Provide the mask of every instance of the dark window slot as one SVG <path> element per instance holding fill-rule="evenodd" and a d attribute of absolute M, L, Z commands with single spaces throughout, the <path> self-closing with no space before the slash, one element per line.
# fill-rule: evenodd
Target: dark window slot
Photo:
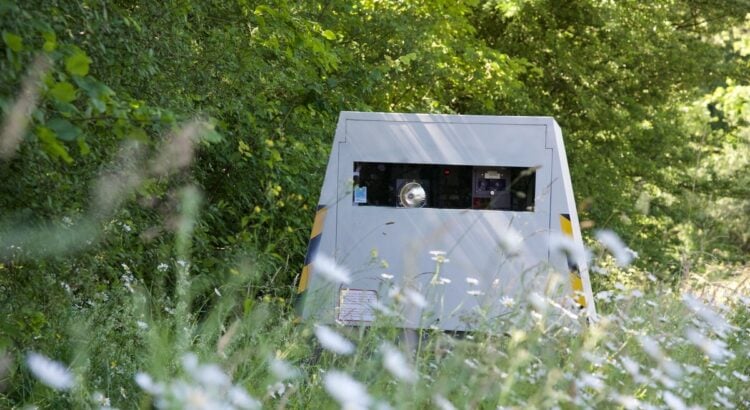
<path fill-rule="evenodd" d="M 354 162 L 354 183 L 353 204 L 361 206 L 404 207 L 418 207 L 452 209 L 478 209 L 523 211 L 530 212 L 534 210 L 536 168 L 421 164 Z"/>

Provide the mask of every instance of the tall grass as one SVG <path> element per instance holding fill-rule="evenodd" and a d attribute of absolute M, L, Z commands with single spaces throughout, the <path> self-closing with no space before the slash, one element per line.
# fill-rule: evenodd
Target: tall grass
<path fill-rule="evenodd" d="M 292 294 L 291 290 L 271 292 L 264 288 L 262 268 L 246 261 L 235 264 L 227 282 L 212 289 L 196 279 L 190 259 L 193 230 L 200 211 L 201 193 L 189 185 L 180 191 L 172 257 L 156 267 L 176 280 L 151 287 L 135 276 L 123 262 L 119 284 L 92 292 L 73 292 L 69 284 L 50 273 L 37 277 L 39 289 L 64 295 L 55 319 L 68 329 L 66 334 L 45 335 L 58 342 L 39 352 L 19 345 L 2 347 L 0 358 L 0 406 L 11 408 L 148 408 L 187 409 L 248 408 L 462 408 L 521 409 L 624 408 L 629 409 L 750 408 L 750 299 L 737 294 L 724 305 L 709 306 L 691 294 L 679 294 L 663 286 L 642 287 L 633 282 L 597 294 L 599 320 L 593 324 L 554 303 L 546 294 L 532 293 L 522 300 L 502 300 L 512 313 L 484 321 L 476 332 L 454 334 L 424 328 L 411 335 L 398 327 L 398 316 L 411 302 L 396 290 L 397 284 L 386 282 L 391 289 L 377 320 L 367 327 L 331 326 L 298 322 L 288 299 L 277 296 Z M 166 175 L 189 164 L 193 138 L 200 126 L 192 124 L 181 131 L 149 161 L 144 160 L 101 179 L 93 210 L 81 220 L 65 222 L 69 226 L 45 232 L 30 227 L 4 239 L 2 252 L 7 258 L 23 251 L 34 257 L 76 258 L 69 252 L 88 246 L 91 237 L 104 238 L 109 230 L 126 229 L 113 212 L 146 175 Z M 22 250 L 11 242 L 23 239 Z"/>
<path fill-rule="evenodd" d="M 545 295 L 535 294 L 527 300 L 505 301 L 513 313 L 484 323 L 479 331 L 457 335 L 429 329 L 418 330 L 416 343 L 408 343 L 394 316 L 409 302 L 395 297 L 384 302 L 388 307 L 370 327 L 328 326 L 298 322 L 287 300 L 257 293 L 262 275 L 249 265 L 238 266 L 233 280 L 216 289 L 203 289 L 191 280 L 189 255 L 191 227 L 198 211 L 199 192 L 187 188 L 182 195 L 182 218 L 175 245 L 175 262 L 166 268 L 177 271 L 175 299 L 155 295 L 132 276 L 124 281 L 125 286 L 87 306 L 73 306 L 60 317 L 70 322 L 70 333 L 61 342 L 75 350 L 74 360 L 60 367 L 73 381 L 70 387 L 61 387 L 42 369 L 34 369 L 28 352 L 15 352 L 13 363 L 5 366 L 15 369 L 13 396 L 4 396 L 4 406 L 127 408 L 458 408 L 671 408 L 750 408 L 750 298 L 739 296 L 722 306 L 709 306 L 690 294 L 681 295 L 656 285 L 647 290 L 619 286 L 597 295 L 600 320 L 590 325 L 573 314 L 561 314 Z M 35 352 L 55 359 L 56 352 Z M 211 308 L 195 309 L 199 300 Z M 45 369 L 55 368 L 54 362 L 48 362 Z"/>

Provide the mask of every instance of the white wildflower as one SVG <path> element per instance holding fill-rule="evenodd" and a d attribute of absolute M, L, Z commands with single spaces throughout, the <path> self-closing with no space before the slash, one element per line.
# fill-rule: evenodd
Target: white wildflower
<path fill-rule="evenodd" d="M 167 264 L 162 262 L 157 265 L 157 270 L 160 272 L 166 272 L 169 268 L 169 266 Z"/>
<path fill-rule="evenodd" d="M 640 374 L 640 365 L 629 357 L 627 356 L 621 356 L 621 361 L 625 370 L 629 373 L 636 383 L 642 383 L 646 381 L 645 377 Z"/>
<path fill-rule="evenodd" d="M 416 307 L 421 309 L 427 307 L 427 300 L 418 292 L 412 289 L 406 288 L 403 292 L 409 302 Z"/>
<path fill-rule="evenodd" d="M 188 353 L 183 355 L 181 359 L 183 368 L 189 373 L 194 373 L 197 371 L 199 362 L 196 354 L 192 353 Z"/>
<path fill-rule="evenodd" d="M 105 396 L 104 395 L 104 394 L 98 391 L 97 391 L 93 393 L 92 398 L 93 401 L 100 406 L 100 409 L 105 409 L 110 408 L 111 404 L 111 402 L 109 398 Z"/>
<path fill-rule="evenodd" d="M 703 335 L 695 329 L 690 328 L 686 330 L 686 335 L 687 339 L 700 349 L 714 362 L 721 362 L 733 355 L 727 348 L 726 343 L 720 340 L 713 340 Z"/>
<path fill-rule="evenodd" d="M 747 382 L 750 381 L 750 376 L 743 374 L 735 370 L 735 371 L 732 372 L 732 375 L 738 379 L 743 382 Z"/>
<path fill-rule="evenodd" d="M 136 322 L 137 327 L 142 330 L 148 330 L 149 327 L 147 323 L 143 321 L 139 320 Z"/>
<path fill-rule="evenodd" d="M 650 368 L 650 374 L 651 378 L 659 381 L 662 385 L 668 389 L 674 389 L 677 385 L 675 381 L 666 375 L 660 369 L 656 368 Z"/>
<path fill-rule="evenodd" d="M 515 306 L 516 302 L 515 302 L 514 298 L 507 296 L 503 296 L 500 300 L 501 305 L 502 305 L 507 308 L 511 308 Z"/>
<path fill-rule="evenodd" d="M 642 347 L 645 352 L 655 360 L 659 362 L 663 361 L 666 358 L 660 347 L 657 341 L 646 335 L 642 335 L 639 339 Z"/>
<path fill-rule="evenodd" d="M 622 406 L 627 410 L 635 410 L 641 408 L 641 404 L 639 400 L 632 396 L 628 396 L 624 395 L 614 394 L 612 398 L 613 400 Z"/>
<path fill-rule="evenodd" d="M 281 359 L 271 358 L 269 364 L 269 368 L 271 372 L 277 380 L 284 380 L 291 379 L 295 378 L 299 376 L 299 370 L 287 362 Z"/>
<path fill-rule="evenodd" d="M 670 409 L 675 410 L 686 410 L 688 409 L 686 405 L 683 400 L 679 397 L 670 392 L 665 390 L 663 393 L 663 398 L 665 403 Z"/>
<path fill-rule="evenodd" d="M 192 377 L 195 380 L 206 386 L 214 386 L 219 387 L 228 386 L 231 382 L 229 377 L 217 364 L 207 364 L 199 365 L 198 358 L 194 353 L 187 353 L 182 358 L 182 363 L 183 367 Z"/>
<path fill-rule="evenodd" d="M 609 230 L 598 230 L 595 235 L 597 240 L 611 252 L 619 266 L 626 266 L 631 263 L 631 262 L 636 255 L 632 250 L 629 250 L 617 234 Z"/>
<path fill-rule="evenodd" d="M 152 395 L 159 395 L 163 393 L 164 387 L 162 384 L 154 382 L 153 378 L 149 374 L 142 372 L 138 372 L 135 376 L 135 380 L 139 387 L 143 390 Z"/>
<path fill-rule="evenodd" d="M 231 384 L 231 380 L 227 374 L 217 364 L 204 364 L 199 366 L 197 370 L 192 375 L 194 379 L 203 385 L 206 386 L 225 387 Z"/>
<path fill-rule="evenodd" d="M 438 277 L 434 279 L 432 283 L 437 285 L 441 285 L 450 284 L 452 281 L 448 278 L 442 277 Z"/>
<path fill-rule="evenodd" d="M 464 360 L 464 364 L 468 366 L 469 368 L 474 369 L 478 369 L 479 365 L 479 363 L 475 360 L 472 358 L 468 358 Z"/>
<path fill-rule="evenodd" d="M 447 399 L 441 395 L 437 394 L 432 397 L 434 405 L 437 407 L 441 410 L 456 410 L 456 407 Z"/>
<path fill-rule="evenodd" d="M 337 354 L 346 355 L 352 354 L 356 348 L 350 341 L 331 329 L 323 325 L 316 325 L 314 331 L 317 338 L 323 348 Z"/>
<path fill-rule="evenodd" d="M 61 281 L 60 283 L 61 287 L 65 290 L 66 293 L 71 294 L 72 292 L 72 290 L 69 284 L 65 282 Z"/>
<path fill-rule="evenodd" d="M 677 363 L 669 359 L 667 359 L 661 363 L 662 369 L 666 372 L 668 376 L 676 379 L 680 378 L 683 374 L 682 367 Z"/>
<path fill-rule="evenodd" d="M 734 328 L 719 314 L 715 312 L 709 307 L 703 304 L 700 300 L 689 294 L 683 295 L 683 300 L 687 307 L 710 326 L 713 331 L 720 337 L 724 337 L 728 331 Z"/>
<path fill-rule="evenodd" d="M 507 254 L 514 255 L 520 251 L 523 240 L 523 238 L 516 230 L 511 227 L 507 227 L 504 231 L 499 233 L 499 245 Z"/>
<path fill-rule="evenodd" d="M 605 384 L 602 379 L 598 377 L 591 374 L 583 374 L 580 379 L 580 382 L 583 387 L 589 387 L 596 391 L 601 391 L 605 388 Z"/>
<path fill-rule="evenodd" d="M 470 285 L 475 286 L 479 285 L 479 280 L 475 278 L 471 277 L 466 277 L 465 279 L 466 283 Z"/>
<path fill-rule="evenodd" d="M 261 403 L 257 400 L 249 395 L 244 388 L 238 386 L 234 386 L 229 389 L 228 395 L 229 401 L 237 407 L 237 408 L 250 410 L 253 409 L 261 409 L 262 407 Z"/>
<path fill-rule="evenodd" d="M 370 302 L 368 306 L 372 308 L 376 311 L 386 316 L 392 316 L 396 314 L 387 306 L 381 302 L 377 300 L 373 300 L 375 301 Z"/>
<path fill-rule="evenodd" d="M 549 240 L 549 249 L 553 252 L 561 252 L 570 260 L 578 262 L 588 260 L 589 258 L 584 248 L 578 243 L 574 241 L 572 237 L 558 233 L 551 233 Z"/>
<path fill-rule="evenodd" d="M 395 347 L 389 344 L 383 344 L 381 347 L 381 351 L 383 355 L 383 363 L 385 368 L 396 378 L 409 383 L 413 383 L 417 381 L 417 376 L 415 372 L 409 364 L 403 354 Z"/>
<path fill-rule="evenodd" d="M 737 406 L 726 397 L 733 394 L 732 390 L 725 386 L 721 386 L 713 395 L 714 398 L 719 405 L 715 407 L 726 409 L 733 409 Z"/>
<path fill-rule="evenodd" d="M 312 262 L 316 272 L 321 274 L 323 278 L 333 283 L 340 283 L 349 284 L 352 280 L 349 271 L 341 265 L 337 264 L 335 260 L 323 254 L 318 254 Z"/>
<path fill-rule="evenodd" d="M 171 380 L 167 385 L 154 382 L 150 375 L 143 373 L 136 374 L 135 381 L 142 389 L 154 397 L 153 402 L 156 408 L 212 409 L 216 408 L 227 409 L 261 409 L 261 403 L 249 395 L 244 388 L 239 385 L 233 385 L 228 375 L 217 364 L 199 364 L 196 354 L 188 353 L 182 357 L 182 365 L 188 378 L 184 379 L 180 378 Z"/>
<path fill-rule="evenodd" d="M 547 302 L 544 297 L 542 297 L 539 293 L 535 292 L 530 292 L 527 298 L 528 301 L 537 312 L 542 313 L 546 311 L 547 307 Z"/>
<path fill-rule="evenodd" d="M 383 273 L 380 275 L 383 279 L 388 280 L 392 280 L 394 277 L 394 275 L 386 273 Z"/>
<path fill-rule="evenodd" d="M 485 294 L 482 291 L 478 290 L 470 290 L 466 292 L 466 293 L 471 296 L 481 296 Z"/>
<path fill-rule="evenodd" d="M 342 408 L 349 409 L 367 409 L 372 403 L 372 399 L 369 395 L 364 385 L 355 380 L 347 374 L 336 370 L 330 370 L 324 375 L 323 379 L 324 387 L 328 394 L 336 400 L 340 404 Z"/>
<path fill-rule="evenodd" d="M 446 253 L 447 252 L 434 250 L 429 252 L 432 256 L 431 259 L 439 264 L 447 263 L 451 260 L 446 257 Z"/>
<path fill-rule="evenodd" d="M 267 395 L 273 398 L 282 397 L 286 390 L 286 385 L 281 382 L 277 382 L 275 383 L 267 386 Z"/>
<path fill-rule="evenodd" d="M 74 383 L 74 376 L 67 368 L 60 363 L 37 353 L 31 352 L 27 356 L 27 364 L 33 375 L 40 381 L 47 386 L 57 390 L 67 390 L 73 387 Z"/>
<path fill-rule="evenodd" d="M 393 410 L 393 407 L 387 402 L 383 401 L 379 401 L 373 406 L 374 410 Z"/>
<path fill-rule="evenodd" d="M 612 296 L 612 292 L 609 292 L 605 290 L 598 292 L 595 295 L 597 299 L 605 302 L 609 302 L 611 300 Z"/>

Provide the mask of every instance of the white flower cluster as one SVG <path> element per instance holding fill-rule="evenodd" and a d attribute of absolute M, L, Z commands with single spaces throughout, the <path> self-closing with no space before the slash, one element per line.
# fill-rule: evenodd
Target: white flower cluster
<path fill-rule="evenodd" d="M 344 355 L 349 355 L 355 352 L 355 345 L 347 339 L 328 327 L 323 325 L 317 325 L 314 330 L 316 336 L 323 348 L 337 354 Z"/>
<path fill-rule="evenodd" d="M 323 254 L 318 254 L 315 258 L 312 263 L 317 273 L 321 274 L 321 277 L 330 282 L 336 284 L 342 283 L 344 284 L 348 284 L 352 282 L 351 274 L 348 269 L 340 265 L 332 258 Z"/>
<path fill-rule="evenodd" d="M 157 409 L 176 408 L 196 410 L 203 409 L 260 409 L 261 405 L 259 401 L 250 396 L 242 386 L 232 384 L 230 377 L 216 364 L 199 364 L 197 356 L 189 352 L 182 359 L 182 365 L 187 377 L 173 379 L 165 383 L 155 381 L 149 374 L 142 372 L 136 374 L 135 381 L 144 391 L 154 397 L 154 404 Z"/>
<path fill-rule="evenodd" d="M 34 376 L 42 383 L 56 390 L 67 390 L 73 387 L 75 383 L 75 379 L 72 373 L 62 364 L 37 353 L 32 352 L 27 355 L 27 365 Z"/>
<path fill-rule="evenodd" d="M 349 409 L 366 409 L 374 402 L 368 393 L 366 387 L 344 372 L 334 370 L 330 370 L 325 373 L 323 379 L 324 387 L 328 394 L 336 400 L 342 408 Z"/>

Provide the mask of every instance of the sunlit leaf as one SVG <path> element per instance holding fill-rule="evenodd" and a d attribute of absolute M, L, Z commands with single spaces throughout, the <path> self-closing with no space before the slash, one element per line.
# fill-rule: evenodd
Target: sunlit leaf
<path fill-rule="evenodd" d="M 50 94 L 56 99 L 60 101 L 67 102 L 73 101 L 76 97 L 76 91 L 73 85 L 68 82 L 59 82 L 50 90 Z"/>
<path fill-rule="evenodd" d="M 22 37 L 12 33 L 7 32 L 3 32 L 2 35 L 4 41 L 8 48 L 15 52 L 19 52 L 23 50 L 23 41 Z"/>
<path fill-rule="evenodd" d="M 90 58 L 86 54 L 86 53 L 80 50 L 78 50 L 69 56 L 65 60 L 65 68 L 70 74 L 83 77 L 87 75 L 89 71 L 89 66 L 91 62 Z"/>
<path fill-rule="evenodd" d="M 56 36 L 54 32 L 43 32 L 42 35 L 45 41 L 43 45 L 43 50 L 47 52 L 49 52 L 54 51 L 57 47 L 57 40 Z"/>
<path fill-rule="evenodd" d="M 73 161 L 66 148 L 57 138 L 54 130 L 50 128 L 38 126 L 35 131 L 36 135 L 42 143 L 44 150 L 53 157 L 62 159 L 65 162 L 71 164 Z"/>
<path fill-rule="evenodd" d="M 84 156 L 88 155 L 91 151 L 89 146 L 86 142 L 84 138 L 80 137 L 76 139 L 80 154 Z"/>

